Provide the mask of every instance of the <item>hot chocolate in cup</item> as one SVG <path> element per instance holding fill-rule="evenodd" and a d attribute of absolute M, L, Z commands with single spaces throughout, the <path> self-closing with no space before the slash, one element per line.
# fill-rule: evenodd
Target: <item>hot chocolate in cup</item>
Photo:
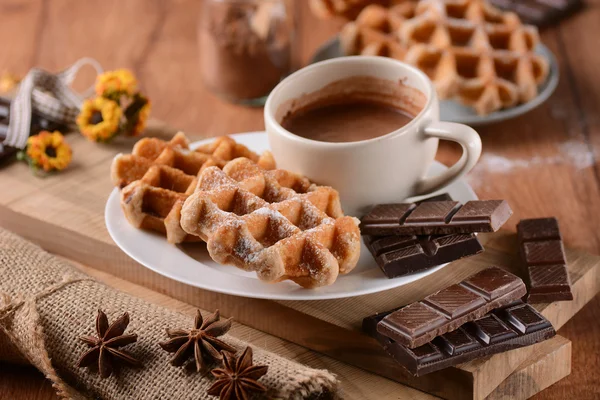
<path fill-rule="evenodd" d="M 433 85 L 427 76 L 414 67 L 392 59 L 380 57 L 355 56 L 338 58 L 314 64 L 298 71 L 285 79 L 270 93 L 265 106 L 265 122 L 270 145 L 278 166 L 304 175 L 316 183 L 331 186 L 339 191 L 344 211 L 350 215 L 360 216 L 375 204 L 400 202 L 408 197 L 428 194 L 443 188 L 461 177 L 473 168 L 481 153 L 481 140 L 476 131 L 465 125 L 439 121 L 439 102 Z M 455 141 L 463 147 L 463 154 L 459 161 L 441 174 L 433 177 L 426 177 L 437 151 L 439 139 Z"/>

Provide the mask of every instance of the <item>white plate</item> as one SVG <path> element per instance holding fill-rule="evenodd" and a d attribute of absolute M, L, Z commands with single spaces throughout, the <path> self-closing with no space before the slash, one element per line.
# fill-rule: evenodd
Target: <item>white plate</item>
<path fill-rule="evenodd" d="M 168 243 L 164 236 L 136 229 L 129 224 L 120 208 L 119 191 L 115 188 L 108 199 L 105 210 L 105 219 L 108 231 L 115 242 L 123 251 L 139 263 L 156 272 L 174 280 L 211 291 L 247 297 L 281 300 L 321 300 L 356 296 L 383 291 L 407 284 L 422 278 L 440 269 L 443 265 L 431 269 L 427 271 L 393 279 L 385 278 L 368 251 L 362 244 L 360 259 L 356 268 L 348 275 L 340 275 L 334 285 L 316 289 L 304 289 L 290 281 L 271 284 L 258 280 L 255 274 L 241 270 L 235 267 L 220 265 L 212 261 L 203 243 L 191 243 L 177 246 Z M 269 148 L 266 134 L 262 132 L 231 135 L 234 139 L 257 152 L 261 152 Z M 444 190 L 461 203 L 478 198 L 466 181 L 461 180 L 448 187 Z M 447 168 L 441 164 L 435 162 L 430 170 L 430 174 L 438 174 Z M 198 145 L 211 139 L 194 143 Z"/>
<path fill-rule="evenodd" d="M 463 123 L 472 126 L 479 126 L 486 125 L 512 119 L 528 112 L 539 106 L 547 100 L 557 87 L 559 79 L 559 69 L 556 59 L 550 50 L 545 46 L 541 44 L 534 51 L 548 59 L 550 63 L 550 70 L 549 75 L 545 82 L 540 86 L 538 96 L 531 101 L 509 109 L 502 110 L 483 116 L 477 114 L 473 108 L 465 106 L 456 101 L 450 100 L 444 100 L 440 102 L 440 119 L 444 121 Z M 312 63 L 343 56 L 343 54 L 337 36 L 327 42 L 318 49 L 312 59 Z"/>

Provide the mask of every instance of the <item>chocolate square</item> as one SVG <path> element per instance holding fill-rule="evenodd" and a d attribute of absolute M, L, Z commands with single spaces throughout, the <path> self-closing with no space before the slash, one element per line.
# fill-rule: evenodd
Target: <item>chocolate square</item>
<path fill-rule="evenodd" d="M 523 244 L 524 255 L 527 263 L 533 265 L 567 264 L 566 263 L 562 241 L 558 240 L 546 240 L 542 241 L 527 242 Z"/>
<path fill-rule="evenodd" d="M 458 284 L 449 287 L 427 297 L 422 302 L 445 314 L 449 318 L 456 318 L 484 305 L 485 301 L 482 297 Z"/>
<path fill-rule="evenodd" d="M 521 280 L 515 280 L 514 275 L 498 267 L 486 269 L 470 277 L 462 283 L 465 286 L 476 291 L 489 301 L 497 298 L 515 289 L 520 284 L 522 284 Z"/>

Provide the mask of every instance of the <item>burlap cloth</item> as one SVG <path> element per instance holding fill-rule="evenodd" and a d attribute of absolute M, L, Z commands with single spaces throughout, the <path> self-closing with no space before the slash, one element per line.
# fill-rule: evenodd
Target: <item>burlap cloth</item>
<path fill-rule="evenodd" d="M 213 382 L 212 378 L 171 366 L 169 362 L 172 355 L 162 350 L 157 343 L 166 340 L 165 328 L 190 328 L 193 324 L 193 318 L 144 301 L 111 288 L 78 271 L 73 267 L 14 234 L 0 228 L 0 360 L 27 361 L 44 373 L 61 397 L 77 399 L 89 398 L 116 399 L 217 399 L 206 394 L 206 390 Z M 81 335 L 95 335 L 95 319 L 99 308 L 106 312 L 111 323 L 126 310 L 132 319 L 125 333 L 137 333 L 139 341 L 125 348 L 145 364 L 142 369 L 120 368 L 117 374 L 103 380 L 86 369 L 75 366 L 87 347 L 77 339 Z M 334 375 L 325 370 L 312 369 L 253 346 L 255 364 L 268 365 L 268 372 L 260 381 L 270 389 L 266 397 L 280 399 L 313 399 L 338 398 L 338 382 Z M 223 339 L 240 350 L 248 344 L 226 334 Z"/>

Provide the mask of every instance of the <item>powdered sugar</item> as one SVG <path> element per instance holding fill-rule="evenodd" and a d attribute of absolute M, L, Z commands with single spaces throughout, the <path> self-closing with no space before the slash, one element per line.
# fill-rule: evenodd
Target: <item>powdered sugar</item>
<path fill-rule="evenodd" d="M 593 153 L 585 143 L 578 142 L 574 141 L 570 141 L 559 144 L 560 152 L 565 155 L 578 170 L 584 169 L 590 167 L 591 167 L 595 164 L 594 155 Z"/>
<path fill-rule="evenodd" d="M 234 248 L 233 253 L 246 264 L 254 262 L 256 257 L 261 246 L 254 240 L 249 236 L 244 235 L 240 235 L 237 240 Z M 226 249 L 221 249 L 222 252 Z"/>
<path fill-rule="evenodd" d="M 554 155 L 546 157 L 540 156 L 534 156 L 529 159 L 519 158 L 509 158 L 489 152 L 484 152 L 481 157 L 476 166 L 468 176 L 469 182 L 475 186 L 483 183 L 483 176 L 488 173 L 495 174 L 508 174 L 520 170 L 538 166 L 551 165 L 570 165 L 579 170 L 581 170 L 592 167 L 595 163 L 594 156 L 592 152 L 586 144 L 578 141 L 568 141 L 558 144 L 559 153 Z"/>
<path fill-rule="evenodd" d="M 284 218 L 282 214 L 279 211 L 271 209 L 267 207 L 263 207 L 253 212 L 255 213 L 253 214 L 259 215 L 263 215 L 267 216 L 271 218 Z"/>
<path fill-rule="evenodd" d="M 299 229 L 296 227 L 286 218 L 278 211 L 265 207 L 255 210 L 254 214 L 263 215 L 267 216 L 271 219 L 272 227 L 277 229 L 273 232 L 277 239 L 280 240 L 291 236 L 299 232 Z"/>
<path fill-rule="evenodd" d="M 300 229 L 307 230 L 315 227 L 322 223 L 323 221 L 329 219 L 323 215 L 316 207 L 309 203 L 303 200 L 302 209 L 302 215 L 299 224 Z"/>

